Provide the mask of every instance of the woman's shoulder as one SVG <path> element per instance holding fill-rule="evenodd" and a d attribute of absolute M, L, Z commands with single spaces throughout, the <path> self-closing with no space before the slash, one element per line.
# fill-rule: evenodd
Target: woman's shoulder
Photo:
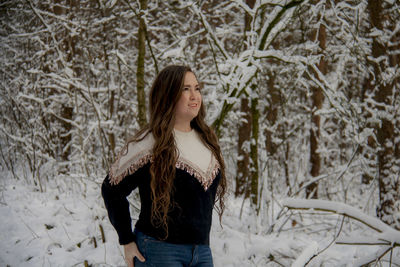
<path fill-rule="evenodd" d="M 127 143 L 124 147 L 125 148 L 132 151 L 132 153 L 137 153 L 143 150 L 151 150 L 153 145 L 154 145 L 154 138 L 152 133 L 151 132 L 147 132 L 142 134 L 128 142 Z"/>
<path fill-rule="evenodd" d="M 152 150 L 154 143 L 154 138 L 150 131 L 149 133 L 139 136 L 139 137 L 128 142 L 124 146 L 119 153 L 115 161 L 112 165 L 110 169 L 109 175 L 111 184 L 117 184 L 125 177 L 132 174 L 149 162 L 151 159 L 152 154 Z"/>

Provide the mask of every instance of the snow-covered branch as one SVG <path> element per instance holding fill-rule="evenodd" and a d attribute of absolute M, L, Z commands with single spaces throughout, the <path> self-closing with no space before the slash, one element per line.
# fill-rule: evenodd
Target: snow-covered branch
<path fill-rule="evenodd" d="M 365 265 L 380 259 L 384 257 L 386 253 L 390 251 L 395 247 L 400 247 L 400 232 L 392 228 L 377 218 L 367 215 L 360 210 L 349 205 L 340 202 L 312 199 L 299 199 L 289 198 L 281 201 L 282 205 L 290 209 L 308 209 L 334 213 L 345 216 L 358 221 L 378 232 L 374 236 L 364 237 L 362 236 L 338 237 L 335 243 L 345 245 L 384 245 L 384 247 L 379 251 L 371 255 L 366 259 L 358 260 L 356 266 Z M 297 262 L 305 263 L 305 259 L 309 259 L 317 253 L 312 251 L 318 250 L 314 245 L 310 245 L 300 256 L 296 261 Z"/>
<path fill-rule="evenodd" d="M 380 233 L 386 233 L 387 237 L 390 242 L 400 244 L 400 232 L 392 228 L 377 218 L 371 216 L 366 214 L 360 210 L 344 203 L 324 200 L 310 199 L 302 199 L 289 198 L 281 201 L 282 205 L 287 207 L 290 209 L 310 209 L 331 212 L 349 217 L 358 221 L 366 225 L 371 228 Z"/>
<path fill-rule="evenodd" d="M 343 215 L 358 221 L 378 232 L 378 234 L 373 238 L 369 238 L 367 241 L 365 238 L 359 239 L 354 239 L 352 243 L 355 244 L 383 244 L 395 246 L 400 246 L 400 231 L 394 229 L 377 218 L 371 216 L 366 214 L 360 210 L 344 203 L 324 200 L 306 199 L 299 199 L 289 198 L 282 201 L 282 205 L 290 209 L 308 209 L 331 212 L 341 215 Z M 351 244 L 351 241 L 347 238 L 342 239 L 338 239 L 337 243 L 346 244 Z"/>

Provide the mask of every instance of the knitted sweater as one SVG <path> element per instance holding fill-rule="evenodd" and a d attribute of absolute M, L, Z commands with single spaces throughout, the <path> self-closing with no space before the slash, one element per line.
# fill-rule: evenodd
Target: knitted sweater
<path fill-rule="evenodd" d="M 173 191 L 171 195 L 171 203 L 175 203 L 168 212 L 168 236 L 166 242 L 182 244 L 209 244 L 209 238 L 212 216 L 212 211 L 215 201 L 215 197 L 220 178 L 219 165 L 212 153 L 201 141 L 197 133 L 193 130 L 187 133 L 174 130 L 175 141 L 178 149 L 179 155 L 176 165 L 176 174 L 173 184 Z M 152 135 L 148 134 L 144 139 L 136 143 L 131 143 L 123 149 L 112 166 L 109 174 L 104 180 L 102 186 L 102 194 L 109 218 L 117 233 L 121 245 L 127 244 L 135 240 L 135 236 L 132 231 L 129 204 L 127 198 L 134 189 L 139 188 L 141 207 L 139 218 L 134 227 L 145 234 L 160 240 L 165 239 L 165 232 L 162 228 L 153 226 L 151 222 L 151 210 L 152 204 L 150 182 L 150 166 L 152 161 L 151 153 L 154 140 Z"/>

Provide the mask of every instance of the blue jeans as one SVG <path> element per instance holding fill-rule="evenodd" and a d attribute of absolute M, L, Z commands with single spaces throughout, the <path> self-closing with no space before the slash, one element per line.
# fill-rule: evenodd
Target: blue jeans
<path fill-rule="evenodd" d="M 137 230 L 135 230 L 136 238 L 136 243 L 139 250 L 146 260 L 145 262 L 140 262 L 135 256 L 134 263 L 134 267 L 143 267 L 145 266 L 160 267 L 213 267 L 212 255 L 210 247 L 206 245 L 175 244 L 174 244 L 158 240 L 152 237 L 148 236 Z"/>

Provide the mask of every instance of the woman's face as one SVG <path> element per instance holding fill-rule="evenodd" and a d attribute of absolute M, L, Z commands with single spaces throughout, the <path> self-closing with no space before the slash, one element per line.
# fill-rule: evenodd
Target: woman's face
<path fill-rule="evenodd" d="M 178 100 L 175 113 L 176 121 L 183 122 L 189 122 L 198 115 L 202 102 L 202 98 L 199 85 L 197 80 L 195 76 L 192 72 L 186 72 L 184 78 L 184 82 L 182 94 L 179 100 Z"/>

